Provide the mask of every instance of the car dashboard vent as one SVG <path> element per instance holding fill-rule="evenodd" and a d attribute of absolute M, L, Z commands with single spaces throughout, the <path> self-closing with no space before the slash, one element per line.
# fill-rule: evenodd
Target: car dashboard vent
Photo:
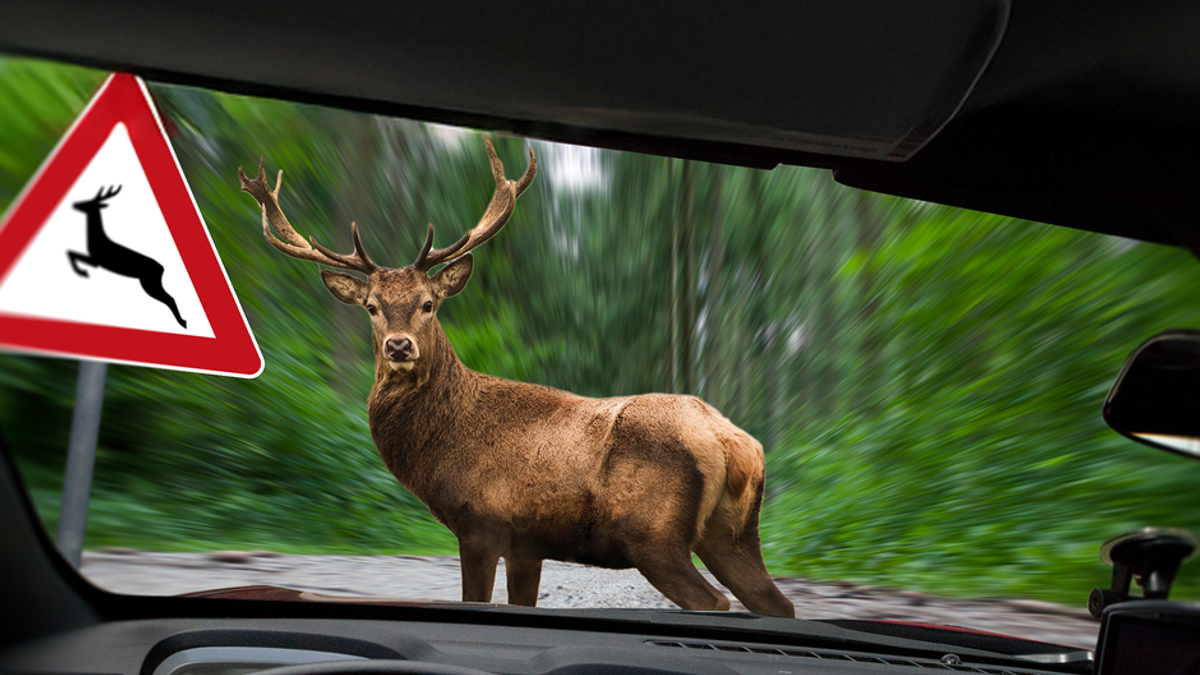
<path fill-rule="evenodd" d="M 789 647 L 775 647 L 767 645 L 751 645 L 727 643 L 658 640 L 646 640 L 647 644 L 655 646 L 710 651 L 747 653 L 810 659 L 876 664 L 969 673 L 984 673 L 994 675 L 1044 675 L 1044 671 L 1008 668 L 996 666 L 966 664 L 949 655 L 940 659 L 881 656 L 864 653 Z"/>

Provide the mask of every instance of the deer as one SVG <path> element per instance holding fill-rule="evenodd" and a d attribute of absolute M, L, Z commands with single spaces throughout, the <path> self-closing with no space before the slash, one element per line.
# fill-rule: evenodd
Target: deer
<path fill-rule="evenodd" d="M 240 187 L 259 203 L 265 241 L 287 256 L 342 270 L 321 269 L 323 285 L 339 302 L 364 308 L 370 319 L 375 379 L 367 399 L 369 430 L 381 459 L 400 484 L 423 502 L 433 516 L 456 536 L 459 549 L 463 602 L 490 603 L 499 559 L 505 562 L 509 605 L 536 606 L 543 560 L 550 559 L 616 569 L 636 568 L 662 595 L 686 610 L 729 610 L 732 603 L 693 566 L 691 553 L 753 613 L 794 618 L 794 607 L 775 584 L 763 561 L 758 526 L 765 485 L 763 446 L 710 405 L 692 395 L 653 394 L 595 399 L 535 384 L 512 381 L 470 370 L 458 358 L 436 316 L 443 301 L 463 291 L 473 271 L 472 251 L 490 239 L 508 222 L 518 197 L 532 184 L 538 161 L 530 148 L 528 167 L 518 181 L 508 180 L 489 137 L 484 139 L 496 188 L 478 224 L 448 248 L 433 249 L 433 224 L 413 264 L 400 268 L 379 267 L 367 256 L 355 222 L 350 226 L 355 252 L 341 255 L 297 234 L 279 206 L 282 169 L 270 189 L 261 156 L 257 175 L 251 180 L 239 166 Z"/>
<path fill-rule="evenodd" d="M 80 276 L 88 278 L 90 272 L 80 267 L 80 263 L 107 270 L 115 274 L 138 279 L 146 294 L 167 306 L 180 326 L 186 329 L 187 323 L 182 317 L 175 301 L 165 290 L 162 284 L 163 266 L 151 258 L 112 241 L 105 232 L 100 211 L 108 206 L 106 202 L 118 194 L 122 186 L 107 188 L 102 187 L 93 198 L 73 203 L 73 208 L 87 215 L 87 254 L 68 250 L 67 255 L 73 269 Z"/>

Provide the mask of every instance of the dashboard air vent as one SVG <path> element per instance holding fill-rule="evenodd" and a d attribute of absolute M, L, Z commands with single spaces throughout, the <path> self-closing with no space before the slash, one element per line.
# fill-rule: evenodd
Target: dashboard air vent
<path fill-rule="evenodd" d="M 751 644 L 662 640 L 647 640 L 647 644 L 655 646 L 710 651 L 737 652 L 814 659 L 882 664 L 886 665 L 967 673 L 982 673 L 992 675 L 1042 675 L 1042 671 L 1009 668 L 984 665 L 972 665 L 964 663 L 948 663 L 937 659 L 888 656 L 881 656 L 864 653 Z"/>

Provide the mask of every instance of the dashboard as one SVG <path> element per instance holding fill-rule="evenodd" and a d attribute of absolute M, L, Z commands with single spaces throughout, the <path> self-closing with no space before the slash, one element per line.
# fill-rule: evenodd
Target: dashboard
<path fill-rule="evenodd" d="M 1018 675 L 1052 672 L 1038 668 L 991 664 L 971 656 L 971 650 L 957 650 L 937 658 L 872 654 L 861 650 L 798 647 L 789 644 L 689 639 L 669 635 L 601 633 L 570 630 L 571 617 L 563 617 L 563 629 L 353 620 L 273 619 L 190 619 L 122 621 L 85 628 L 25 645 L 0 656 L 0 667 L 9 672 L 30 673 L 153 675 L 246 675 L 282 666 L 323 663 L 330 667 L 377 662 L 408 662 L 410 668 L 419 663 L 460 668 L 496 673 L 567 675 L 573 673 L 694 673 L 764 675 L 798 675 L 802 673 L 911 673 L 918 669 Z"/>

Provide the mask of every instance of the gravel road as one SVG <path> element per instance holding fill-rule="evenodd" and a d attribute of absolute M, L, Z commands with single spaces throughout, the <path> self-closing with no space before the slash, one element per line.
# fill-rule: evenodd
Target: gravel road
<path fill-rule="evenodd" d="M 227 587 L 264 584 L 333 595 L 452 601 L 460 600 L 459 566 L 457 557 L 387 556 L 299 556 L 264 552 L 156 553 L 117 549 L 101 552 L 84 552 L 82 574 L 94 584 L 109 591 L 137 595 L 169 595 Z M 1079 609 L 1030 600 L 992 599 L 964 600 L 932 597 L 918 592 L 870 588 L 841 583 L 817 583 L 799 579 L 776 579 L 781 589 L 795 604 L 799 619 L 883 619 L 948 624 L 1085 648 L 1094 648 L 1099 624 L 1087 614 L 1082 596 Z M 609 570 L 574 564 L 545 561 L 538 607 L 560 608 L 613 607 L 675 608 L 635 570 Z M 505 577 L 501 561 L 492 602 L 503 603 L 506 598 Z M 745 610 L 724 587 L 703 570 L 706 577 L 733 601 L 734 609 Z"/>

